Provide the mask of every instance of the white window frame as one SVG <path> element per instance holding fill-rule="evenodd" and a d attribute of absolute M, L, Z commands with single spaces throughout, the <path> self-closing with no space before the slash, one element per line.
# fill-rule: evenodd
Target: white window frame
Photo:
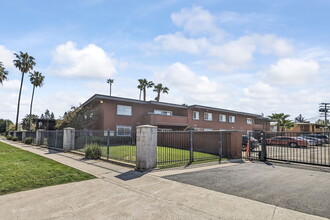
<path fill-rule="evenodd" d="M 247 123 L 248 125 L 252 125 L 253 123 L 253 119 L 251 118 L 247 118 Z"/>
<path fill-rule="evenodd" d="M 193 120 L 199 120 L 200 119 L 199 115 L 199 111 L 193 111 Z M 195 114 L 196 112 L 196 116 L 195 118 Z"/>
<path fill-rule="evenodd" d="M 173 112 L 168 110 L 166 110 L 154 109 L 154 114 L 164 115 L 171 116 L 173 115 Z"/>
<path fill-rule="evenodd" d="M 223 114 L 219 114 L 219 122 L 226 122 L 227 120 L 227 116 Z M 222 116 L 224 116 L 224 120 L 221 119 L 223 119 Z"/>
<path fill-rule="evenodd" d="M 211 128 L 204 128 L 203 131 L 213 131 L 213 129 Z"/>
<path fill-rule="evenodd" d="M 206 112 L 204 112 L 204 120 L 207 121 L 212 121 L 213 120 L 213 116 L 212 113 Z"/>
<path fill-rule="evenodd" d="M 132 116 L 132 106 L 122 105 L 117 105 L 117 115 Z M 127 113 L 125 109 L 125 108 L 129 109 Z"/>
<path fill-rule="evenodd" d="M 132 131 L 132 127 L 131 126 L 117 125 L 116 128 L 116 136 L 131 136 Z M 124 134 L 118 134 L 121 132 L 117 131 L 121 128 L 124 128 Z M 130 129 L 130 131 L 126 133 L 125 129 Z"/>
<path fill-rule="evenodd" d="M 229 118 L 228 122 L 231 123 L 235 123 L 236 121 L 236 117 L 234 116 L 229 116 Z M 233 120 L 232 121 L 232 119 L 233 119 Z"/>

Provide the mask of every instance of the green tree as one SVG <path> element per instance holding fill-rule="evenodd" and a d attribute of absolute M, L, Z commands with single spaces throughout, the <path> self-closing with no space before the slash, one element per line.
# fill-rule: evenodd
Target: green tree
<path fill-rule="evenodd" d="M 294 124 L 291 119 L 290 121 L 288 118 L 290 117 L 290 115 L 282 113 L 272 113 L 272 115 L 268 117 L 274 121 L 277 122 L 278 130 L 282 131 L 286 131 L 287 129 L 291 129 L 294 125 Z"/>
<path fill-rule="evenodd" d="M 2 62 L 0 62 L 0 83 L 2 84 L 4 80 L 7 80 L 8 71 L 6 71 L 4 67 Z"/>
<path fill-rule="evenodd" d="M 79 107 L 72 106 L 70 110 L 64 113 L 63 117 L 57 120 L 56 123 L 56 128 L 58 129 L 62 129 L 66 127 L 72 127 L 78 129 L 96 129 L 101 119 L 99 112 L 99 109 L 91 106 Z"/>
<path fill-rule="evenodd" d="M 138 84 L 137 88 L 140 89 L 140 93 L 139 100 L 141 100 L 141 93 L 143 90 L 143 100 L 146 101 L 146 92 L 147 88 L 152 88 L 154 85 L 153 81 L 149 81 L 146 79 L 138 79 L 139 85 Z"/>
<path fill-rule="evenodd" d="M 32 109 L 34 94 L 36 86 L 37 87 L 41 87 L 43 86 L 44 78 L 46 78 L 42 75 L 43 74 L 37 71 L 32 72 L 34 73 L 30 73 L 30 81 L 33 86 L 32 97 L 31 96 L 30 113 L 30 120 L 31 120 L 32 120 Z M 28 125 L 28 130 L 30 130 L 30 126 L 29 127 Z M 29 123 L 29 126 L 31 123 L 31 121 Z"/>
<path fill-rule="evenodd" d="M 20 51 L 20 53 L 19 55 L 15 53 L 13 54 L 15 55 L 17 59 L 15 60 L 13 60 L 15 67 L 19 69 L 20 70 L 22 74 L 21 78 L 21 82 L 20 87 L 18 99 L 17 112 L 16 119 L 15 130 L 19 129 L 18 128 L 18 122 L 20 103 L 21 95 L 24 78 L 24 74 L 25 74 L 31 71 L 36 63 L 35 62 L 33 57 L 28 55 L 28 53 L 24 53 Z"/>
<path fill-rule="evenodd" d="M 155 99 L 158 103 L 160 99 L 160 95 L 161 93 L 168 94 L 169 90 L 170 89 L 166 87 L 162 87 L 164 86 L 160 83 L 154 86 L 154 90 L 152 91 L 157 92 L 157 95 Z"/>
<path fill-rule="evenodd" d="M 111 97 L 112 89 L 112 84 L 114 83 L 114 79 L 107 79 L 107 82 L 110 86 L 110 95 Z"/>
<path fill-rule="evenodd" d="M 27 130 L 35 130 L 35 128 L 34 124 L 31 123 L 33 120 L 38 119 L 38 115 L 32 114 L 27 114 L 22 120 L 22 129 Z"/>
<path fill-rule="evenodd" d="M 13 124 L 13 122 L 7 119 L 0 119 L 0 133 L 4 133 L 4 132 L 8 131 L 8 130 L 11 124 L 12 126 Z"/>
<path fill-rule="evenodd" d="M 299 122 L 302 123 L 307 122 L 304 117 L 300 114 L 295 118 L 295 122 Z"/>

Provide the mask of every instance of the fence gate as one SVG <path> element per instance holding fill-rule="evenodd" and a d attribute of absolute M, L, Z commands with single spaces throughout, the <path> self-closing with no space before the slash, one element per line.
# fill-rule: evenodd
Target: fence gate
<path fill-rule="evenodd" d="M 262 156 L 266 156 L 266 159 L 300 163 L 325 166 L 330 166 L 330 152 L 329 133 L 326 132 L 320 133 L 292 132 L 251 132 L 247 137 L 249 145 L 244 146 L 244 137 L 243 140 L 243 148 L 242 157 L 250 159 L 263 159 Z"/>

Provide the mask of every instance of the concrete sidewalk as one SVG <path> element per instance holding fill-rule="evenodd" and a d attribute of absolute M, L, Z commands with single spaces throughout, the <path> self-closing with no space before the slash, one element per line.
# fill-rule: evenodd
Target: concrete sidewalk
<path fill-rule="evenodd" d="M 0 219 L 266 219 L 276 219 L 280 220 L 287 219 L 326 219 L 310 215 L 230 195 L 161 178 L 161 172 L 145 173 L 140 173 L 126 167 L 119 166 L 103 161 L 84 160 L 81 156 L 69 153 L 49 153 L 48 149 L 0 140 L 23 149 L 51 159 L 97 176 L 98 179 L 54 186 L 0 196 Z M 167 171 L 166 175 L 181 172 L 177 170 Z M 236 164 L 217 165 L 217 167 L 228 166 Z M 195 169 L 189 169 L 190 173 Z M 205 167 L 197 169 L 208 169 Z"/>

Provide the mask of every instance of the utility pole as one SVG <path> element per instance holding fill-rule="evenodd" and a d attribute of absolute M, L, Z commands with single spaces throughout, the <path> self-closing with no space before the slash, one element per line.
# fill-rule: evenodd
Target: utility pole
<path fill-rule="evenodd" d="M 326 127 L 328 126 L 328 122 L 327 121 L 328 115 L 330 111 L 330 103 L 320 103 L 319 108 L 320 115 L 321 117 L 324 116 L 324 122 Z"/>

